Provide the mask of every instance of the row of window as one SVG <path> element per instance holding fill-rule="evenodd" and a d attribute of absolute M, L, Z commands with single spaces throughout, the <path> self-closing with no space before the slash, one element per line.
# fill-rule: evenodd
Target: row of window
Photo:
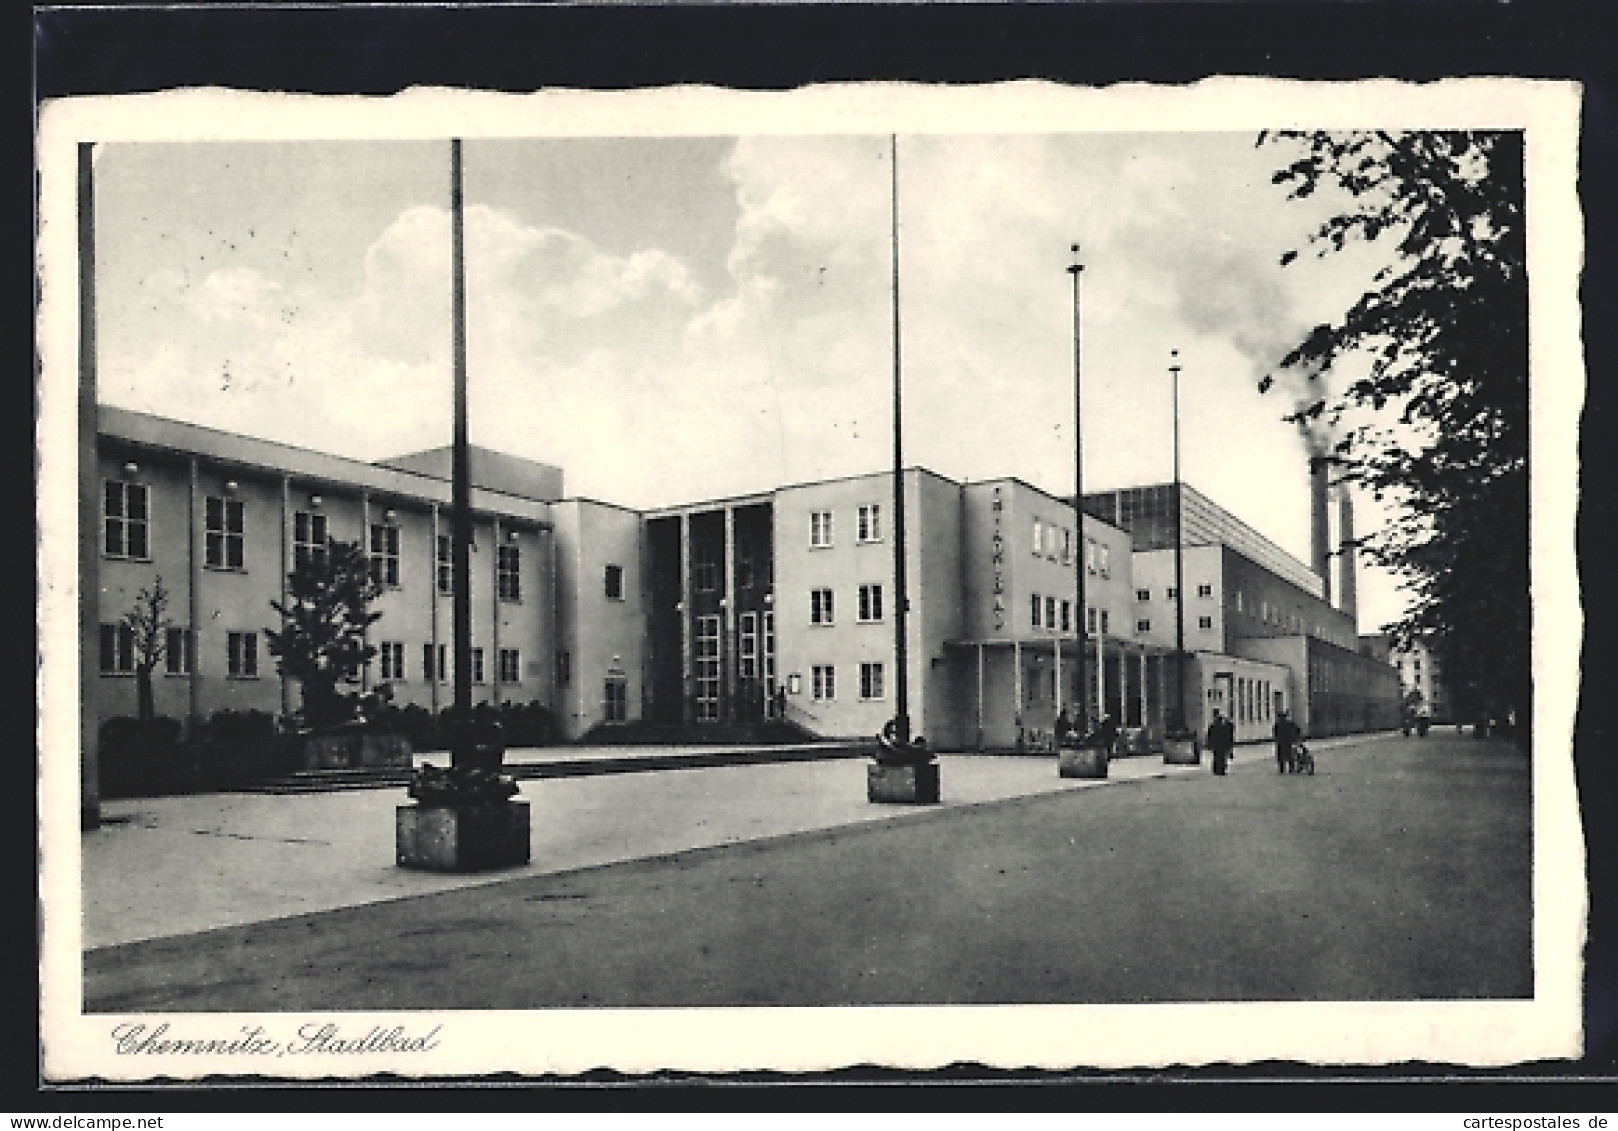
<path fill-rule="evenodd" d="M 134 632 L 127 624 L 101 624 L 100 629 L 100 673 L 106 675 L 134 674 L 139 661 Z M 235 678 L 255 678 L 259 676 L 259 634 L 253 630 L 226 633 L 226 675 Z M 164 633 L 161 663 L 166 674 L 180 676 L 191 674 L 194 663 L 194 638 L 186 628 L 168 627 Z M 378 644 L 376 661 L 382 681 L 407 681 L 405 643 L 398 641 L 383 641 Z M 427 643 L 422 645 L 422 679 L 446 682 L 454 676 L 447 657 L 447 645 Z M 510 684 L 521 683 L 521 657 L 519 648 L 500 648 L 497 657 L 497 681 Z M 470 651 L 473 683 L 485 683 L 484 648 L 474 646 Z"/>
<path fill-rule="evenodd" d="M 1059 600 L 1052 596 L 1031 593 L 1030 598 L 1031 627 L 1036 629 L 1059 630 L 1063 632 L 1072 631 L 1072 601 L 1065 599 Z M 1092 635 L 1099 630 L 1103 634 L 1111 632 L 1109 610 L 1088 606 L 1085 629 Z"/>
<path fill-rule="evenodd" d="M 107 480 L 103 499 L 104 551 L 108 558 L 145 561 L 150 559 L 150 489 L 144 484 Z M 240 570 L 245 568 L 245 504 L 239 499 L 210 496 L 204 499 L 204 565 L 209 569 Z M 376 523 L 369 526 L 368 556 L 371 578 L 390 589 L 400 587 L 400 528 L 390 523 Z M 328 515 L 298 510 L 293 520 L 293 558 L 295 567 L 325 562 L 329 537 Z M 505 602 L 521 601 L 521 547 L 503 543 L 497 547 L 496 574 L 498 597 Z M 450 594 L 453 588 L 453 548 L 451 536 L 440 534 L 436 546 L 436 580 L 439 593 Z M 607 586 L 609 598 L 616 586 L 621 600 L 621 571 L 616 583 L 611 572 L 619 567 L 608 567 Z"/>
<path fill-rule="evenodd" d="M 863 623 L 873 623 L 882 622 L 884 615 L 883 586 L 879 583 L 865 583 L 858 586 L 858 622 Z M 835 591 L 829 587 L 810 589 L 810 624 L 828 626 L 835 624 Z"/>
<path fill-rule="evenodd" d="M 856 542 L 863 544 L 883 541 L 881 504 L 864 504 L 858 506 L 856 518 Z M 834 512 L 830 510 L 810 512 L 809 544 L 811 548 L 828 548 L 834 545 Z"/>
<path fill-rule="evenodd" d="M 104 623 L 99 626 L 99 671 L 105 675 L 134 674 L 140 661 L 134 630 L 126 623 Z M 234 678 L 256 678 L 259 673 L 259 648 L 258 633 L 254 631 L 226 633 L 226 674 Z M 167 626 L 162 639 L 160 662 L 166 674 L 180 676 L 192 674 L 195 656 L 194 637 L 188 629 Z"/>
<path fill-rule="evenodd" d="M 1197 598 L 1208 599 L 1213 597 L 1213 586 L 1209 584 L 1198 584 L 1197 589 Z M 1138 588 L 1135 594 L 1137 602 L 1149 602 L 1152 598 L 1150 588 Z M 1165 599 L 1173 601 L 1177 595 L 1177 590 L 1173 585 L 1165 588 Z"/>
<path fill-rule="evenodd" d="M 879 700 L 885 698 L 885 664 L 879 661 L 859 663 L 859 699 L 864 700 Z M 837 696 L 836 666 L 827 664 L 811 666 L 811 696 L 816 702 L 834 701 Z"/>
<path fill-rule="evenodd" d="M 1073 564 L 1075 535 L 1072 529 L 1054 524 L 1048 524 L 1036 517 L 1032 526 L 1032 554 L 1067 566 Z M 1110 546 L 1093 538 L 1085 538 L 1085 562 L 1086 572 L 1104 579 L 1110 578 Z"/>
<path fill-rule="evenodd" d="M 1211 631 L 1213 627 L 1213 618 L 1209 615 L 1202 615 L 1198 617 L 1197 627 L 1199 631 Z M 1151 631 L 1151 619 L 1144 618 L 1136 620 L 1136 633 L 1146 633 Z"/>

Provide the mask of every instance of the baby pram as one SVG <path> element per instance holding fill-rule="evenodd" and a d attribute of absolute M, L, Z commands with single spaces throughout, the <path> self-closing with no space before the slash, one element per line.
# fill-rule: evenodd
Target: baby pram
<path fill-rule="evenodd" d="M 1293 745 L 1288 763 L 1288 771 L 1295 773 L 1306 773 L 1310 775 L 1315 775 L 1315 758 L 1304 743 L 1298 742 Z"/>

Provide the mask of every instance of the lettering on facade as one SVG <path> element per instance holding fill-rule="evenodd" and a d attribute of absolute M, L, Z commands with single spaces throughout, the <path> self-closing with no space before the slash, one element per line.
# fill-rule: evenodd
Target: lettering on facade
<path fill-rule="evenodd" d="M 1006 615 L 1004 567 L 1003 506 L 1002 489 L 997 485 L 993 490 L 991 508 L 993 515 L 992 549 L 994 626 L 997 631 L 1005 630 L 1006 624 Z"/>

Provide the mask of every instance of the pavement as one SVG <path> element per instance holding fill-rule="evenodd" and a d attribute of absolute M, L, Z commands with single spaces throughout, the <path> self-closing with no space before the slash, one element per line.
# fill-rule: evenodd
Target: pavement
<path fill-rule="evenodd" d="M 1151 757 L 1115 760 L 1105 782 L 1059 779 L 1052 758 L 943 755 L 944 804 L 897 808 L 865 802 L 863 761 L 844 760 L 555 779 L 523 785 L 535 809 L 533 865 L 494 874 L 446 877 L 394 867 L 391 817 L 402 790 L 281 797 L 219 795 L 109 804 L 105 828 L 84 835 L 86 1010 L 526 1009 L 577 1006 L 928 1004 L 1529 998 L 1533 993 L 1530 769 L 1503 743 L 1379 736 L 1310 743 L 1320 765 L 1316 777 L 1278 776 L 1267 747 L 1242 747 L 1227 779 Z"/>
<path fill-rule="evenodd" d="M 1166 767 L 1159 755 L 1114 759 L 1107 780 L 1060 779 L 1051 756 L 980 756 L 942 754 L 942 804 L 923 807 L 874 806 L 865 799 L 866 759 L 733 765 L 523 781 L 518 796 L 532 805 L 531 863 L 523 867 L 466 876 L 405 870 L 395 865 L 394 811 L 410 800 L 400 787 L 279 796 L 253 793 L 219 793 L 103 802 L 103 827 L 83 837 L 83 947 L 89 949 L 626 861 L 705 847 L 942 810 L 1166 774 L 1206 772 L 1206 767 Z M 512 750 L 506 756 L 510 765 L 664 759 L 673 755 L 746 756 L 749 748 L 573 747 Z M 443 755 L 416 758 L 443 764 Z"/>

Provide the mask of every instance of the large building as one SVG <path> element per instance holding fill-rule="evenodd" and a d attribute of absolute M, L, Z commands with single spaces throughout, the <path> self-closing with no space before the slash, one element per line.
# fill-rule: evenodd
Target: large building
<path fill-rule="evenodd" d="M 884 473 L 784 486 L 763 493 L 643 512 L 564 494 L 562 469 L 475 448 L 471 460 L 474 518 L 472 664 L 475 702 L 543 704 L 568 740 L 602 727 L 637 724 L 677 735 L 707 726 L 781 718 L 821 737 L 872 736 L 895 711 L 893 477 Z M 1160 742 L 1179 693 L 1186 722 L 1200 730 L 1214 707 L 1227 711 L 1244 740 L 1268 735 L 1277 710 L 1292 709 L 1310 734 L 1383 726 L 1380 685 L 1352 665 L 1353 616 L 1323 600 L 1318 576 L 1187 487 L 1186 663 L 1175 663 L 1172 549 L 1162 545 L 1163 487 L 1086 497 L 1082 532 L 1071 502 L 1012 478 L 963 483 L 915 467 L 905 472 L 908 686 L 913 729 L 944 749 L 1035 749 L 1049 746 L 1058 712 L 1072 711 L 1081 689 L 1092 712 L 1112 715 L 1140 750 Z M 155 681 L 157 711 L 198 725 L 220 710 L 293 711 L 298 688 L 278 675 L 265 640 L 290 571 L 333 539 L 361 543 L 383 588 L 364 687 L 386 686 L 394 702 L 438 710 L 451 702 L 450 455 L 442 448 L 369 464 L 103 406 L 96 451 L 100 489 L 100 673 L 92 692 L 95 719 L 135 713 L 134 642 L 119 621 L 159 576 L 171 596 L 167 655 Z M 1087 631 L 1085 662 L 1078 655 L 1079 616 Z M 1076 602 L 1080 568 L 1085 576 L 1085 609 Z"/>
<path fill-rule="evenodd" d="M 1222 704 L 1239 722 L 1256 711 L 1261 722 L 1271 722 L 1281 703 L 1276 684 L 1242 671 L 1243 662 L 1260 662 L 1285 668 L 1289 708 L 1307 736 L 1323 736 L 1397 726 L 1399 691 L 1387 668 L 1359 652 L 1352 508 L 1345 491 L 1338 495 L 1337 547 L 1332 549 L 1325 464 L 1311 464 L 1313 569 L 1304 565 L 1190 486 L 1170 483 L 1086 494 L 1084 510 L 1131 532 L 1136 582 L 1135 635 L 1140 641 L 1173 647 L 1180 630 L 1174 580 L 1175 532 L 1181 530 L 1185 648 L 1196 655 L 1198 697 L 1186 703 L 1202 717 Z M 1338 602 L 1330 600 L 1335 576 Z"/>

